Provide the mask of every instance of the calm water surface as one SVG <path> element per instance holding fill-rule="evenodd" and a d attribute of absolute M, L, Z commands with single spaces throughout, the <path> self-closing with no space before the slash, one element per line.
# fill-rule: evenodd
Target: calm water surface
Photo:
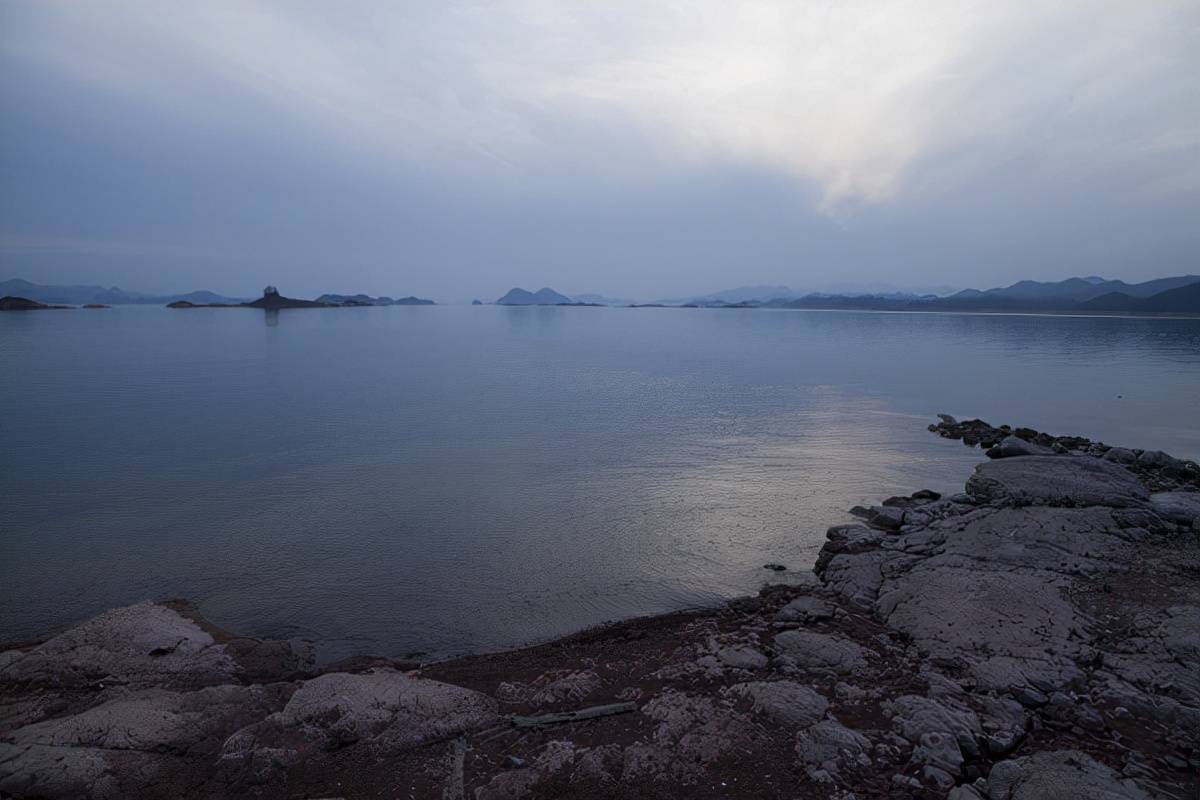
<path fill-rule="evenodd" d="M 251 635 L 300 635 L 319 641 L 325 658 L 363 652 L 448 654 L 501 648 L 550 637 L 606 620 L 700 605 L 755 590 L 767 578 L 766 561 L 807 570 L 831 525 L 852 505 L 924 487 L 957 491 L 981 454 L 924 431 L 939 410 L 1200 458 L 1200 321 L 810 311 L 459 307 L 262 311 L 119 307 L 107 310 L 0 314 L 0 468 L 0 642 L 40 637 L 107 607 L 147 598 L 188 597 L 215 623 Z"/>

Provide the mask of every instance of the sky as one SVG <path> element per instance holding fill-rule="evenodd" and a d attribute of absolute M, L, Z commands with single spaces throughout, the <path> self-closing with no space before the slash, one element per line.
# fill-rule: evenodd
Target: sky
<path fill-rule="evenodd" d="M 694 295 L 740 285 L 787 285 L 798 289 L 980 287 L 1091 274 L 1137 281 L 1200 269 L 1200 2 L 1014 2 L 804 2 L 498 0 L 494 2 L 330 2 L 5 0 L 0 3 L 0 275 L 46 283 L 96 283 L 149 292 L 215 291 L 245 297 L 271 282 L 295 297 L 331 292 L 493 299 L 514 286 L 647 299 Z"/>

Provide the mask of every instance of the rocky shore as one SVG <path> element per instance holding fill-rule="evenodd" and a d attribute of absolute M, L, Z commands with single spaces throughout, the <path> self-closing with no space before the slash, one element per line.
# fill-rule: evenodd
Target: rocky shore
<path fill-rule="evenodd" d="M 0 794 L 7 797 L 506 798 L 869 798 L 948 797 L 958 800 L 1196 798 L 1200 789 L 1200 469 L 1170 456 L 944 417 L 933 431 L 990 449 L 960 494 L 945 498 L 926 490 L 853 511 L 860 521 L 832 526 L 811 580 L 800 586 L 771 586 L 720 609 L 629 621 L 527 649 L 423 666 L 363 658 L 317 670 L 306 642 L 238 638 L 211 627 L 180 603 L 144 603 L 107 612 L 40 644 L 0 651 Z"/>

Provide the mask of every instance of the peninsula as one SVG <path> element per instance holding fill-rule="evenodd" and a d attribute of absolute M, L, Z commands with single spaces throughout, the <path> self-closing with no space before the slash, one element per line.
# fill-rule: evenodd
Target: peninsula
<path fill-rule="evenodd" d="M 1200 789 L 1200 466 L 1168 455 L 945 416 L 931 431 L 989 451 L 960 493 L 945 497 L 924 489 L 850 512 L 857 520 L 831 526 L 814 571 L 715 609 L 632 620 L 527 649 L 426 664 L 364 658 L 318 667 L 308 642 L 239 638 L 211 626 L 183 602 L 147 602 L 108 611 L 46 641 L 0 651 L 0 794 L 45 798 L 198 797 L 625 798 L 927 798 L 982 800 L 1186 798 Z"/>

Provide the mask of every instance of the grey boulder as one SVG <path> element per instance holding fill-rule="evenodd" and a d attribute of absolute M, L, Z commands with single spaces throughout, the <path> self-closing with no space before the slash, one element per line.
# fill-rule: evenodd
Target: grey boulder
<path fill-rule="evenodd" d="M 805 728 L 823 719 L 829 704 L 825 697 L 812 689 L 797 682 L 785 681 L 758 681 L 740 684 L 733 687 L 735 692 L 752 700 L 754 711 L 763 715 L 780 725 L 796 728 Z"/>
<path fill-rule="evenodd" d="M 992 458 L 1006 458 L 1022 456 L 1055 455 L 1054 450 L 1020 438 L 1010 435 L 988 450 L 986 455 Z"/>

